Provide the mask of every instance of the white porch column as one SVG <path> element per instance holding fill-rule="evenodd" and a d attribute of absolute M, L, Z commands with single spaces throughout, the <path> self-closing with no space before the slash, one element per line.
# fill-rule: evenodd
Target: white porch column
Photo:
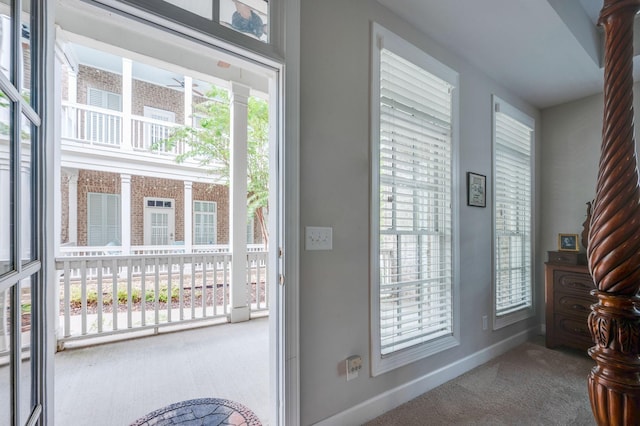
<path fill-rule="evenodd" d="M 68 88 L 68 101 L 71 103 L 77 103 L 77 76 L 76 71 L 70 70 L 67 72 Z"/>
<path fill-rule="evenodd" d="M 132 112 L 132 60 L 126 58 L 122 58 L 122 111 L 123 115 L 122 130 L 122 149 L 127 150 L 132 150 L 132 122 L 131 118 Z"/>
<path fill-rule="evenodd" d="M 193 94 L 193 82 L 192 77 L 184 76 L 184 126 L 192 126 L 193 122 L 192 114 Z"/>
<path fill-rule="evenodd" d="M 250 314 L 250 309 L 248 305 L 247 266 L 246 232 L 247 214 L 247 105 L 249 93 L 249 88 L 232 82 L 230 113 L 231 111 L 230 134 L 231 139 L 230 166 L 230 248 L 232 255 L 230 298 L 232 304 L 231 309 L 231 322 L 239 322 L 249 320 Z"/>
<path fill-rule="evenodd" d="M 78 221 L 77 217 L 78 205 L 78 170 L 73 170 L 68 171 L 68 241 L 77 245 L 78 239 Z"/>
<path fill-rule="evenodd" d="M 125 174 L 121 174 L 121 238 L 122 254 L 130 254 L 131 244 L 131 175 Z"/>
<path fill-rule="evenodd" d="M 75 138 L 79 137 L 79 132 L 78 113 L 76 107 L 62 108 L 62 121 L 55 121 L 57 122 L 61 122 L 62 128 L 62 135 L 66 137 L 71 137 Z M 68 102 L 73 105 L 77 104 L 77 75 L 75 71 L 69 70 L 66 74 L 68 85 Z M 55 91 L 61 93 L 56 93 L 56 99 L 62 99 L 61 89 L 56 85 Z M 61 67 L 60 66 L 57 60 L 57 67 Z M 60 70 L 58 75 L 63 74 Z"/>
<path fill-rule="evenodd" d="M 184 184 L 184 239 L 185 253 L 192 253 L 193 237 L 193 202 L 192 189 L 193 183 L 190 181 L 185 181 Z"/>

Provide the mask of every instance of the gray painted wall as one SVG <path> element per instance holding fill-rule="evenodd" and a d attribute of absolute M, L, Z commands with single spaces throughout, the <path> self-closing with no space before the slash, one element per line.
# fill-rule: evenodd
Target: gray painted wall
<path fill-rule="evenodd" d="M 333 226 L 333 251 L 304 251 L 304 243 L 300 255 L 300 378 L 301 424 L 312 424 L 450 364 L 540 323 L 541 316 L 495 331 L 482 331 L 481 315 L 491 315 L 491 209 L 467 207 L 464 180 L 466 170 L 487 175 L 491 186 L 491 95 L 495 94 L 535 118 L 537 125 L 537 159 L 540 151 L 540 114 L 536 109 L 512 95 L 489 76 L 484 75 L 463 59 L 452 54 L 372 0 L 301 0 L 300 203 L 302 234 L 305 226 Z M 460 291 L 461 345 L 455 348 L 374 378 L 369 376 L 369 174 L 370 154 L 369 125 L 370 26 L 372 21 L 378 22 L 460 73 L 460 122 L 458 188 L 460 227 Z M 364 366 L 359 378 L 348 382 L 338 372 L 339 363 L 352 354 L 363 355 Z M 538 275 L 536 297 L 538 312 L 544 311 L 543 277 Z"/>
<path fill-rule="evenodd" d="M 539 257 L 546 262 L 547 250 L 557 250 L 557 233 L 582 233 L 582 224 L 586 217 L 586 202 L 594 198 L 602 137 L 603 105 L 603 95 L 599 94 L 561 105 L 546 109 L 542 113 L 543 128 L 542 137 L 543 141 L 541 163 L 542 167 L 541 182 L 542 207 L 541 212 L 541 227 L 543 231 L 540 236 Z M 635 95 L 634 110 L 638 111 L 640 107 L 639 95 Z M 636 83 L 634 87 L 635 94 L 640 93 L 640 83 Z"/>

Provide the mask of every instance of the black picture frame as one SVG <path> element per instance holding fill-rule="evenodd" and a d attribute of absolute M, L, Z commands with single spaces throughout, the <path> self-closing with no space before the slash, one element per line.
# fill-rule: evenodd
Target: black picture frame
<path fill-rule="evenodd" d="M 466 172 L 467 180 L 467 205 L 474 207 L 486 207 L 486 176 L 484 175 L 472 172 Z"/>

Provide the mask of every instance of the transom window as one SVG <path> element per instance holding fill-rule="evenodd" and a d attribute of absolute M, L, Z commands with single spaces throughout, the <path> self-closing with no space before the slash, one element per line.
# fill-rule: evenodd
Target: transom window
<path fill-rule="evenodd" d="M 372 356 L 375 375 L 457 344 L 454 314 L 454 291 L 453 140 L 456 100 L 457 74 L 413 46 L 376 25 L 374 32 L 378 46 L 374 49 L 373 126 L 373 172 L 372 265 L 372 303 L 375 350 Z"/>
<path fill-rule="evenodd" d="M 494 97 L 493 123 L 494 127 L 493 155 L 494 161 L 494 202 L 493 206 L 494 222 L 494 272 L 495 328 L 502 327 L 532 315 L 533 251 L 532 227 L 533 211 L 533 171 L 532 164 L 534 120 L 498 98 Z"/>

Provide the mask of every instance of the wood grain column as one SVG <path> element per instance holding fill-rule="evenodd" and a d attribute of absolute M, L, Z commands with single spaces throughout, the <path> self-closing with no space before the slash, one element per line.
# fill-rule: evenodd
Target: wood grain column
<path fill-rule="evenodd" d="M 599 425 L 636 425 L 640 416 L 640 336 L 640 300 L 637 295 L 640 284 L 640 197 L 633 122 L 633 25 L 635 15 L 640 8 L 640 0 L 605 0 L 599 23 L 605 29 L 605 63 L 603 139 L 595 200 L 589 236 L 588 256 L 589 268 L 597 288 L 598 303 L 593 305 L 589 320 L 589 326 L 595 345 L 588 352 L 597 364 L 590 373 L 588 381 L 590 399 L 595 418 Z"/>

